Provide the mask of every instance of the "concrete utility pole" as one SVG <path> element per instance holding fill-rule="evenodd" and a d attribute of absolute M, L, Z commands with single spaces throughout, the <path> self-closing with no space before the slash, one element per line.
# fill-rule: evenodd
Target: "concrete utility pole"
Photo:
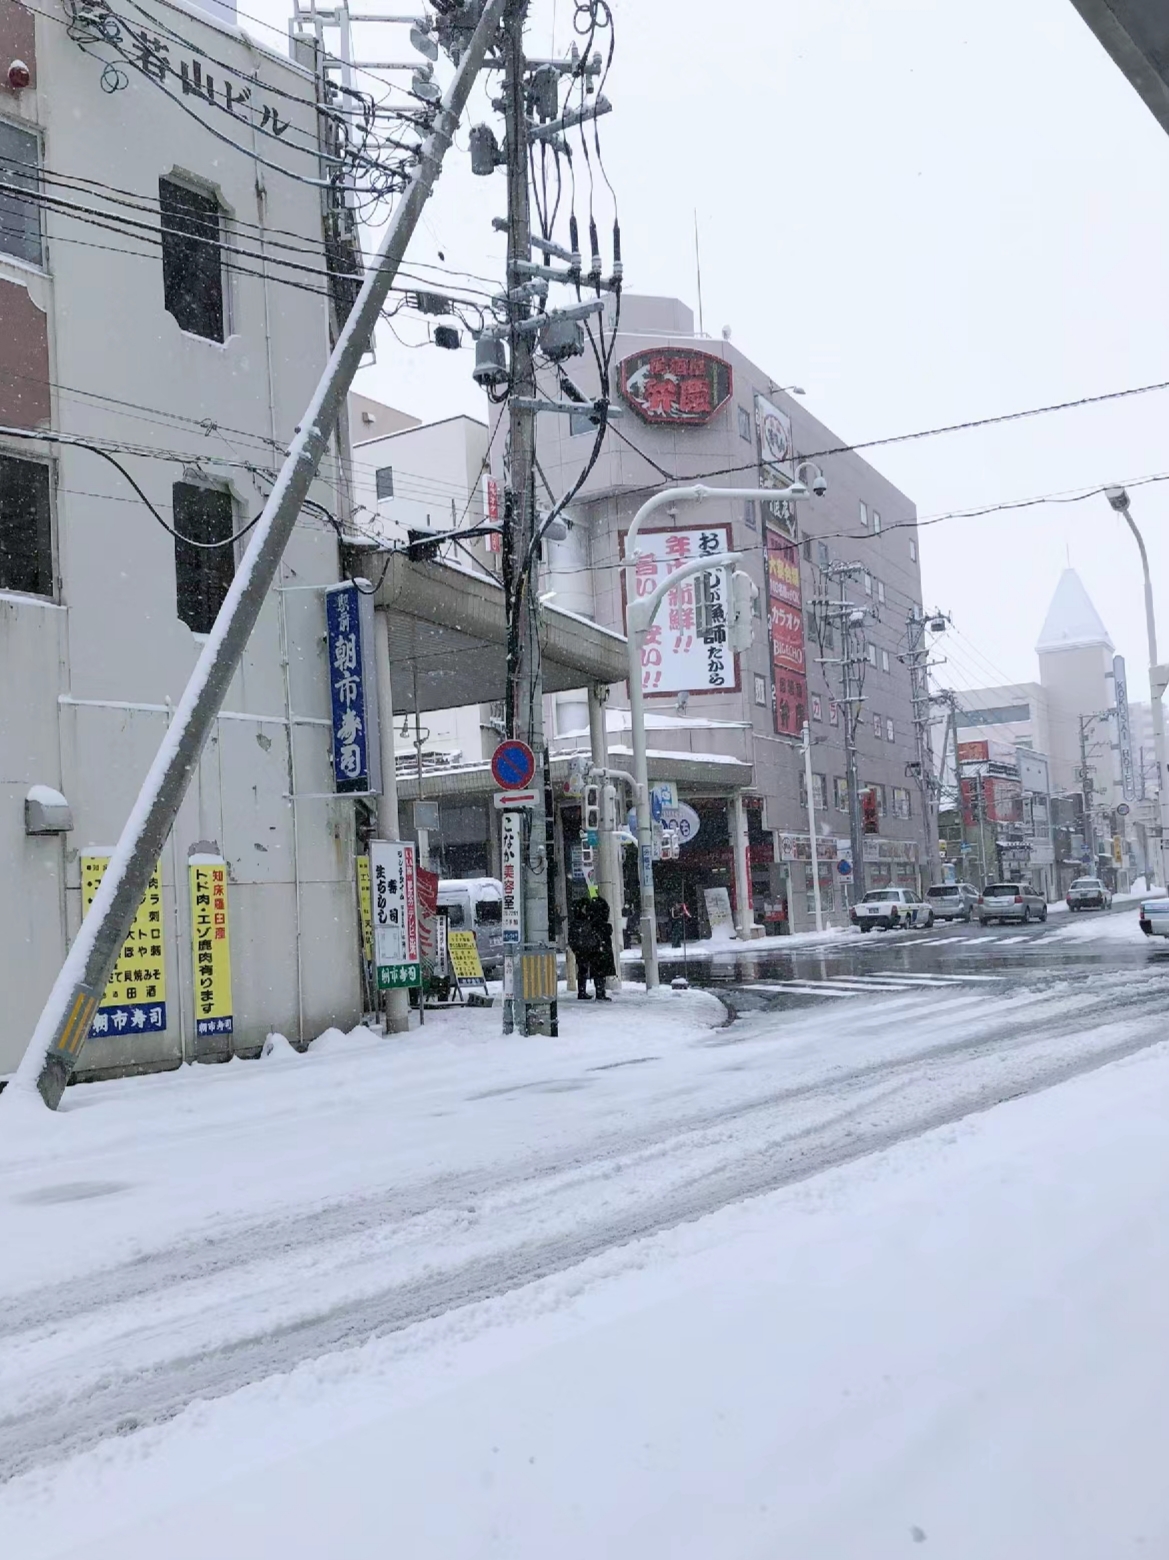
<path fill-rule="evenodd" d="M 389 619 L 386 609 L 377 609 L 374 614 L 379 738 L 381 749 L 382 793 L 378 801 L 376 823 L 379 840 L 398 841 L 400 837 L 398 810 L 394 718 L 390 665 Z M 407 988 L 392 988 L 384 992 L 387 1033 L 403 1033 L 409 1030 L 409 996 Z"/>
<path fill-rule="evenodd" d="M 1089 725 L 1097 718 L 1080 715 L 1079 720 L 1080 773 L 1085 849 L 1090 859 L 1088 868 L 1094 871 L 1096 858 L 1092 810 L 1093 787 L 1088 760 L 1088 749 L 1087 742 Z"/>
<path fill-rule="evenodd" d="M 51 991 L 17 1074 L 18 1084 L 36 1085 L 49 1108 L 56 1108 L 86 1041 L 92 1018 L 256 622 L 322 458 L 327 450 L 356 370 L 368 346 L 408 244 L 437 179 L 444 158 L 503 11 L 504 0 L 488 0 L 419 155 L 417 167 L 399 202 L 279 473 L 233 581 L 122 833 L 97 893 Z"/>
<path fill-rule="evenodd" d="M 806 805 L 810 842 L 810 859 L 813 884 L 813 894 L 815 926 L 818 933 L 823 931 L 823 918 L 820 886 L 813 771 L 812 766 L 812 741 L 809 723 L 805 721 L 802 728 L 802 740 L 806 793 Z"/>
<path fill-rule="evenodd" d="M 863 565 L 855 563 L 827 563 L 821 571 L 826 583 L 839 583 L 839 598 L 834 600 L 826 594 L 813 599 L 822 666 L 836 665 L 841 681 L 841 705 L 846 756 L 850 837 L 852 864 L 853 904 L 863 898 L 865 891 L 863 832 L 857 762 L 856 735 L 862 713 L 865 658 L 864 622 L 868 610 L 851 602 L 846 595 L 846 581 L 863 574 Z M 840 635 L 840 654 L 839 658 L 823 656 L 825 638 L 822 626 L 830 626 Z"/>
<path fill-rule="evenodd" d="M 539 644 L 537 516 L 535 498 L 536 373 L 534 363 L 535 336 L 516 327 L 530 317 L 532 305 L 524 269 L 531 259 L 529 148 L 524 37 L 529 0 L 507 0 L 503 21 L 504 111 L 506 128 L 508 337 L 511 371 L 508 416 L 508 483 L 505 493 L 505 595 L 508 617 L 508 735 L 525 741 L 537 758 L 536 803 L 527 814 L 527 846 L 523 868 L 524 943 L 546 945 L 549 939 L 548 848 L 544 790 L 540 780 L 545 745 Z M 517 994 L 512 1011 L 521 1033 L 548 1032 L 551 1016 L 545 1005 L 529 1008 Z"/>
<path fill-rule="evenodd" d="M 948 620 L 940 613 L 931 614 L 928 620 L 920 607 L 911 605 L 907 618 L 907 651 L 904 659 L 910 673 L 912 714 L 917 755 L 917 775 L 926 834 L 926 858 L 927 882 L 937 879 L 937 808 L 939 785 L 934 769 L 931 713 L 933 702 L 929 689 L 930 651 L 925 641 L 927 621 L 933 626 L 944 625 Z"/>

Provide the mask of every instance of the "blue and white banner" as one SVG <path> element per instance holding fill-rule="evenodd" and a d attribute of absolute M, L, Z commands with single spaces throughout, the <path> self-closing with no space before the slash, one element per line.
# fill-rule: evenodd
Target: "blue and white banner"
<path fill-rule="evenodd" d="M 352 581 L 330 587 L 326 594 L 327 642 L 332 718 L 332 760 L 336 792 L 343 793 L 377 794 L 381 793 L 380 748 L 378 727 L 372 590 L 362 590 Z"/>

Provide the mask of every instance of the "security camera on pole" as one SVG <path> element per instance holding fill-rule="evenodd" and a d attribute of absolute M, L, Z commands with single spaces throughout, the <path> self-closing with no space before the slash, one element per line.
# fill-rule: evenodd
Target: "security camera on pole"
<path fill-rule="evenodd" d="M 653 833 L 649 790 L 641 652 L 646 633 L 664 596 L 689 576 L 730 569 L 743 555 L 732 553 L 690 562 L 667 576 L 654 592 L 642 598 L 636 594 L 637 536 L 648 517 L 659 508 L 685 503 L 741 499 L 796 502 L 827 491 L 827 483 L 817 469 L 811 489 L 801 481 L 784 488 L 726 488 L 697 485 L 664 490 L 651 496 L 640 506 L 625 537 L 625 563 L 627 586 L 627 640 L 629 664 L 628 684 L 635 779 L 641 904 L 641 942 L 647 990 L 659 985 L 656 913 L 653 876 Z M 732 618 L 727 635 L 731 650 L 742 651 L 750 645 L 753 631 L 752 599 L 756 588 L 748 576 L 735 570 L 731 582 Z"/>

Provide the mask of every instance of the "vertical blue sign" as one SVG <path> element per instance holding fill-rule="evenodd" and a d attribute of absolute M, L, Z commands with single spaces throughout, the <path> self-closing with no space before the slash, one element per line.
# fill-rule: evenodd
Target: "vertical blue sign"
<path fill-rule="evenodd" d="M 354 582 L 330 587 L 326 594 L 328 667 L 330 683 L 333 773 L 337 793 L 378 793 L 381 787 L 380 756 L 377 722 L 376 673 L 373 663 L 373 611 L 371 594 L 359 590 Z"/>

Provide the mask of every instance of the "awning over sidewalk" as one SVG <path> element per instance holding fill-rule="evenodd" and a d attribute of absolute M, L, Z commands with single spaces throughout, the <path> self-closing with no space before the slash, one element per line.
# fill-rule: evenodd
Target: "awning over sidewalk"
<path fill-rule="evenodd" d="M 387 609 L 394 709 L 414 713 L 415 685 L 421 711 L 432 711 L 501 700 L 505 690 L 505 621 L 502 589 L 492 581 L 441 562 L 415 563 L 400 553 L 389 556 L 374 549 L 352 549 L 349 553 L 350 572 L 379 583 L 374 606 Z M 625 680 L 627 665 L 625 637 L 549 604 L 542 608 L 542 672 L 545 692 L 553 693 L 582 688 L 592 683 L 608 685 Z"/>

